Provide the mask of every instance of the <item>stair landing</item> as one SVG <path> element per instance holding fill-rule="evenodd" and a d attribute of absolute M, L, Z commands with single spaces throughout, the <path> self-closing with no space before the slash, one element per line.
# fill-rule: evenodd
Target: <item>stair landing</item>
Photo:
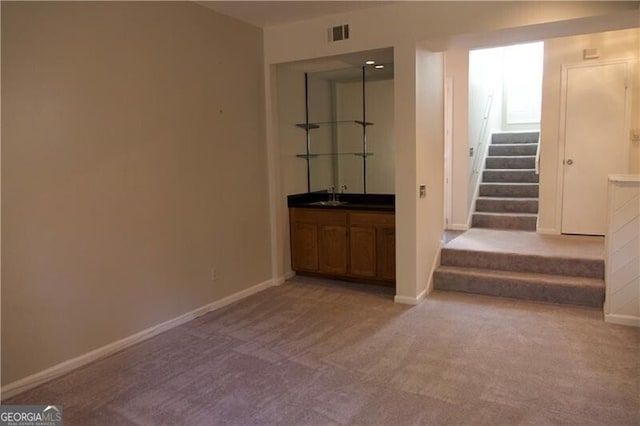
<path fill-rule="evenodd" d="M 441 266 L 434 272 L 434 285 L 436 289 L 550 302 L 597 307 L 601 308 L 604 300 L 604 238 L 587 236 L 558 236 L 542 235 L 528 231 L 473 228 L 448 241 L 444 246 L 441 255 Z"/>
<path fill-rule="evenodd" d="M 568 235 L 545 235 L 527 231 L 472 228 L 458 236 L 445 245 L 446 248 L 476 251 L 501 252 L 502 253 L 556 257 L 591 259 L 604 261 L 604 237 Z"/>

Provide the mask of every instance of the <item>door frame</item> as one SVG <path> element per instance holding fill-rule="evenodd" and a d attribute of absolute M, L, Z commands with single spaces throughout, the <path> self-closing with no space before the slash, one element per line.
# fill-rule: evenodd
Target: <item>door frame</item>
<path fill-rule="evenodd" d="M 444 86 L 444 159 L 444 227 L 445 231 L 451 228 L 452 224 L 452 185 L 453 175 L 452 171 L 453 165 L 453 97 L 454 84 L 453 77 L 445 77 Z"/>
<path fill-rule="evenodd" d="M 564 172 L 566 137 L 566 118 L 568 73 L 570 69 L 619 64 L 624 64 L 627 66 L 626 73 L 626 88 L 625 105 L 624 134 L 629 136 L 631 121 L 631 116 L 633 85 L 633 78 L 629 78 L 635 64 L 638 61 L 634 58 L 621 58 L 617 59 L 601 60 L 585 62 L 563 64 L 561 74 L 560 117 L 558 135 L 558 152 L 556 198 L 556 223 L 558 234 L 562 234 L 562 217 L 564 206 L 563 194 L 564 186 Z M 624 152 L 624 160 L 628 170 L 629 164 L 629 152 L 630 148 L 629 143 L 625 143 Z M 629 142 L 627 137 L 624 142 Z"/>

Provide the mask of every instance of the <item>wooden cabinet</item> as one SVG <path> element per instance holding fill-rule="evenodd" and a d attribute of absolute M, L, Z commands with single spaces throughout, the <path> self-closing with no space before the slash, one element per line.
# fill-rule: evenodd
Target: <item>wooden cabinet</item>
<path fill-rule="evenodd" d="M 291 257 L 293 269 L 297 271 L 318 271 L 318 228 L 316 224 L 312 223 L 296 222 L 292 222 L 291 227 Z"/>
<path fill-rule="evenodd" d="M 296 272 L 358 280 L 363 280 L 391 284 L 395 283 L 395 216 L 393 212 L 380 212 L 294 208 L 290 208 L 290 230 L 292 267 Z"/>
<path fill-rule="evenodd" d="M 377 277 L 377 261 L 376 238 L 376 228 L 355 225 L 350 227 L 350 252 L 349 250 L 350 258 L 351 274 L 360 277 Z"/>
<path fill-rule="evenodd" d="M 351 258 L 351 274 L 357 277 L 374 277 L 380 280 L 395 281 L 395 214 L 380 212 L 351 212 L 350 217 L 351 246 L 350 250 Z"/>
<path fill-rule="evenodd" d="M 302 272 L 312 272 L 330 274 L 346 274 L 348 269 L 347 246 L 348 222 L 347 213 L 343 211 L 336 211 L 290 208 L 290 233 L 292 266 L 295 271 Z"/>
<path fill-rule="evenodd" d="M 391 226 L 382 226 L 378 228 L 378 276 L 382 279 L 395 281 L 396 273 L 396 268 L 395 255 L 396 251 L 395 246 L 395 225 Z"/>
<path fill-rule="evenodd" d="M 318 240 L 319 252 L 319 271 L 323 273 L 332 274 L 346 274 L 348 270 L 347 257 L 347 228 L 346 224 L 333 224 L 319 223 L 319 236 Z"/>

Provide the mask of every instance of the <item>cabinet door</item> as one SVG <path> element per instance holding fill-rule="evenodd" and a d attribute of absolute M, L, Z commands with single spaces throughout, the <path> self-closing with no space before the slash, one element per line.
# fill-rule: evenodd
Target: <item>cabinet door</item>
<path fill-rule="evenodd" d="M 391 280 L 395 281 L 396 275 L 396 267 L 395 256 L 396 252 L 395 243 L 395 227 L 389 226 L 385 226 L 378 229 L 378 278 L 385 280 Z"/>
<path fill-rule="evenodd" d="M 291 257 L 293 270 L 298 271 L 305 271 L 314 272 L 318 271 L 319 260 L 318 245 L 318 226 L 312 223 L 296 222 L 292 222 L 291 229 Z"/>
<path fill-rule="evenodd" d="M 350 242 L 350 260 L 351 274 L 355 276 L 366 277 L 376 277 L 377 273 L 376 227 L 355 226 L 351 226 L 349 238 Z"/>
<path fill-rule="evenodd" d="M 347 228 L 345 225 L 323 224 L 319 224 L 319 270 L 324 273 L 331 274 L 347 274 Z"/>

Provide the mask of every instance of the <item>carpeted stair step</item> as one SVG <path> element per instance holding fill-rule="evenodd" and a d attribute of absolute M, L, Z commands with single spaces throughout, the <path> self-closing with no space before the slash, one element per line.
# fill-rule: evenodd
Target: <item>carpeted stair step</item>
<path fill-rule="evenodd" d="M 486 169 L 535 169 L 535 156 L 490 156 L 486 158 Z"/>
<path fill-rule="evenodd" d="M 539 185 L 532 183 L 481 183 L 479 187 L 479 196 L 484 197 L 496 197 L 537 198 L 539 193 Z"/>
<path fill-rule="evenodd" d="M 537 152 L 538 143 L 528 144 L 523 143 L 521 144 L 501 144 L 489 145 L 488 150 L 489 148 L 488 155 L 491 156 L 535 156 Z"/>
<path fill-rule="evenodd" d="M 458 291 L 470 293 L 548 302 L 588 306 L 601 308 L 604 300 L 604 281 L 600 279 L 543 274 L 539 274 L 494 270 L 440 266 L 434 273 L 434 288 L 440 290 Z"/>
<path fill-rule="evenodd" d="M 491 182 L 518 183 L 539 183 L 539 175 L 536 174 L 534 169 L 490 169 L 483 171 L 482 182 L 488 183 Z"/>
<path fill-rule="evenodd" d="M 525 144 L 538 143 L 539 137 L 539 132 L 519 132 L 513 133 L 493 133 L 491 141 L 492 144 L 513 144 L 520 143 Z"/>
<path fill-rule="evenodd" d="M 441 265 L 448 266 L 475 268 L 482 268 L 507 271 L 536 273 L 604 279 L 604 261 L 599 259 L 572 257 L 545 256 L 528 254 L 497 252 L 458 249 L 443 247 L 441 253 Z"/>
<path fill-rule="evenodd" d="M 513 198 L 505 197 L 507 198 L 489 197 L 478 197 L 476 201 L 476 212 L 512 213 L 529 213 L 536 214 L 538 211 L 538 198 Z"/>
<path fill-rule="evenodd" d="M 537 215 L 528 213 L 506 213 L 484 212 L 477 212 L 473 214 L 472 221 L 472 227 L 479 228 L 506 229 L 512 230 L 535 231 L 537 223 Z"/>

